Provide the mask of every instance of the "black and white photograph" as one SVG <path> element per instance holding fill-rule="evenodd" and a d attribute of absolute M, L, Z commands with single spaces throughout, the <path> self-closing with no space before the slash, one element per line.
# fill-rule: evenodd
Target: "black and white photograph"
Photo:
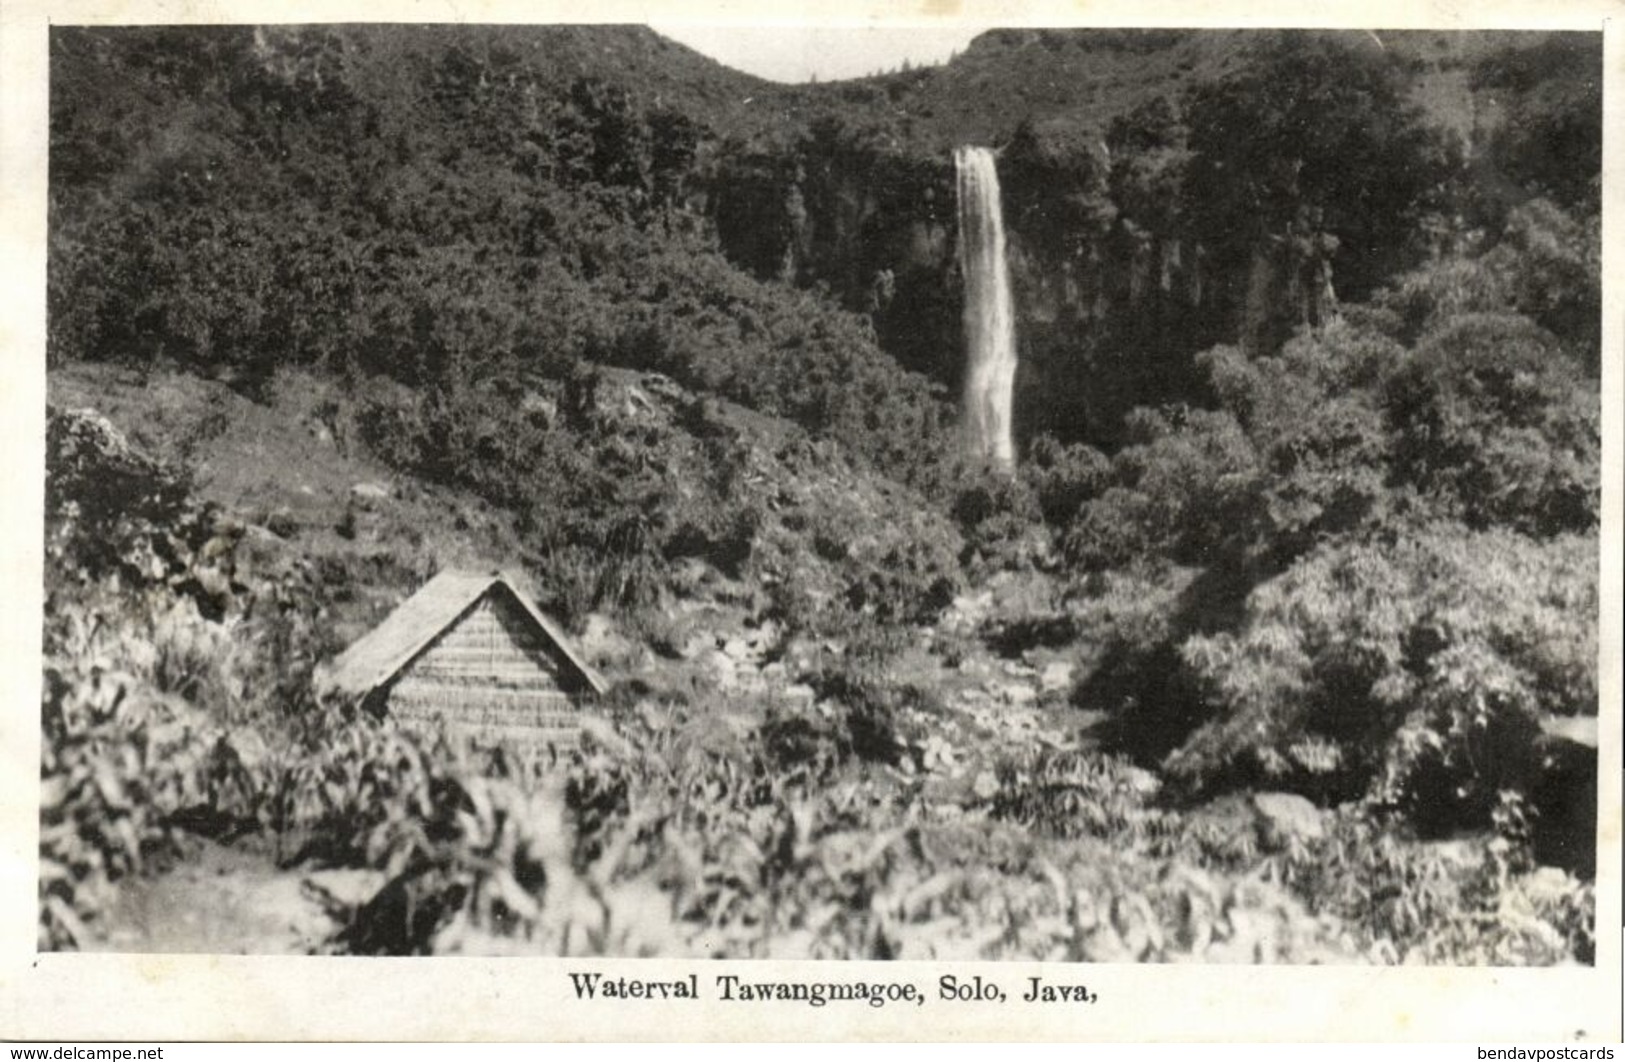
<path fill-rule="evenodd" d="M 1621 916 L 1599 906 L 1599 724 L 1603 550 L 1603 32 L 1577 29 L 1259 28 L 307 22 L 49 25 L 43 283 L 44 449 L 36 943 L 39 955 L 567 958 L 554 990 L 583 1005 L 624 994 L 936 1011 L 959 1002 L 1087 1008 L 1113 966 L 1593 968 Z M 696 960 L 808 960 L 794 980 Z M 1618 874 L 1618 807 L 1601 850 Z"/>

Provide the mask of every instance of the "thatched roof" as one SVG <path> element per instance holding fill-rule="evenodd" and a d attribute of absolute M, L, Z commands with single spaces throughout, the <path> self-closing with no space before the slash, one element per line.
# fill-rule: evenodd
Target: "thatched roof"
<path fill-rule="evenodd" d="M 556 648 L 563 660 L 599 695 L 608 690 L 604 679 L 571 649 L 563 631 L 538 608 L 504 573 L 449 570 L 440 572 L 404 602 L 379 625 L 317 671 L 315 678 L 318 690 L 359 698 L 393 679 L 442 633 L 475 607 L 489 592 L 507 593 Z"/>

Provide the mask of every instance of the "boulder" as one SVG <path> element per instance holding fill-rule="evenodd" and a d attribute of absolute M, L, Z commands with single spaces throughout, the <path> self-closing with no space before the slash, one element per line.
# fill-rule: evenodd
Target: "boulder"
<path fill-rule="evenodd" d="M 1043 692 L 1065 692 L 1072 688 L 1074 681 L 1074 666 L 1069 662 L 1056 661 L 1048 664 L 1041 671 L 1039 677 L 1040 687 Z"/>
<path fill-rule="evenodd" d="M 391 497 L 392 492 L 387 485 L 374 482 L 365 482 L 353 485 L 350 491 L 351 497 L 357 501 L 366 504 L 371 504 L 386 500 Z"/>
<path fill-rule="evenodd" d="M 1032 686 L 1020 683 L 1001 683 L 996 686 L 995 690 L 1000 700 L 1011 706 L 1018 707 L 1032 704 L 1037 698 L 1037 693 Z"/>
<path fill-rule="evenodd" d="M 617 628 L 613 621 L 601 613 L 594 612 L 588 616 L 581 632 L 576 639 L 577 648 L 583 655 L 601 669 L 607 667 L 614 670 L 635 659 L 638 654 L 638 647 Z"/>
<path fill-rule="evenodd" d="M 1297 794 L 1278 792 L 1265 792 L 1252 795 L 1252 803 L 1257 813 L 1262 837 L 1267 845 L 1278 846 L 1294 841 L 1301 842 L 1321 839 L 1326 835 L 1323 813 L 1311 801 Z"/>
<path fill-rule="evenodd" d="M 791 704 L 801 708 L 810 707 L 816 699 L 816 692 L 811 685 L 800 683 L 795 683 L 783 687 L 780 692 L 781 697 Z"/>
<path fill-rule="evenodd" d="M 520 413 L 537 421 L 545 427 L 551 427 L 558 418 L 557 404 L 549 398 L 535 392 L 527 392 L 520 400 Z"/>
<path fill-rule="evenodd" d="M 704 631 L 691 631 L 684 635 L 672 640 L 678 657 L 684 660 L 695 660 L 708 651 L 714 650 L 716 643 L 715 635 Z"/>

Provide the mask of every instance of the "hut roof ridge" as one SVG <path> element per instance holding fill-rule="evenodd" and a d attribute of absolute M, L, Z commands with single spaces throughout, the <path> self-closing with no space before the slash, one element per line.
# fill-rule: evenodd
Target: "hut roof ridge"
<path fill-rule="evenodd" d="M 362 695 L 390 680 L 422 652 L 440 634 L 452 625 L 495 587 L 505 589 L 595 692 L 602 694 L 608 688 L 602 677 L 571 648 L 563 630 L 540 610 L 513 576 L 500 570 L 443 569 L 399 605 L 379 624 L 318 670 L 316 678 L 319 688 L 355 695 Z"/>

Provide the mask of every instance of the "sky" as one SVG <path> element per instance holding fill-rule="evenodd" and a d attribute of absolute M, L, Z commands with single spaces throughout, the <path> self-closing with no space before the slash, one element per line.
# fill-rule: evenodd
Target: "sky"
<path fill-rule="evenodd" d="M 780 82 L 826 81 L 862 76 L 899 67 L 905 61 L 914 66 L 945 62 L 953 52 L 962 48 L 983 29 L 958 25 L 951 27 L 885 27 L 709 26 L 655 23 L 652 28 L 736 69 Z"/>

